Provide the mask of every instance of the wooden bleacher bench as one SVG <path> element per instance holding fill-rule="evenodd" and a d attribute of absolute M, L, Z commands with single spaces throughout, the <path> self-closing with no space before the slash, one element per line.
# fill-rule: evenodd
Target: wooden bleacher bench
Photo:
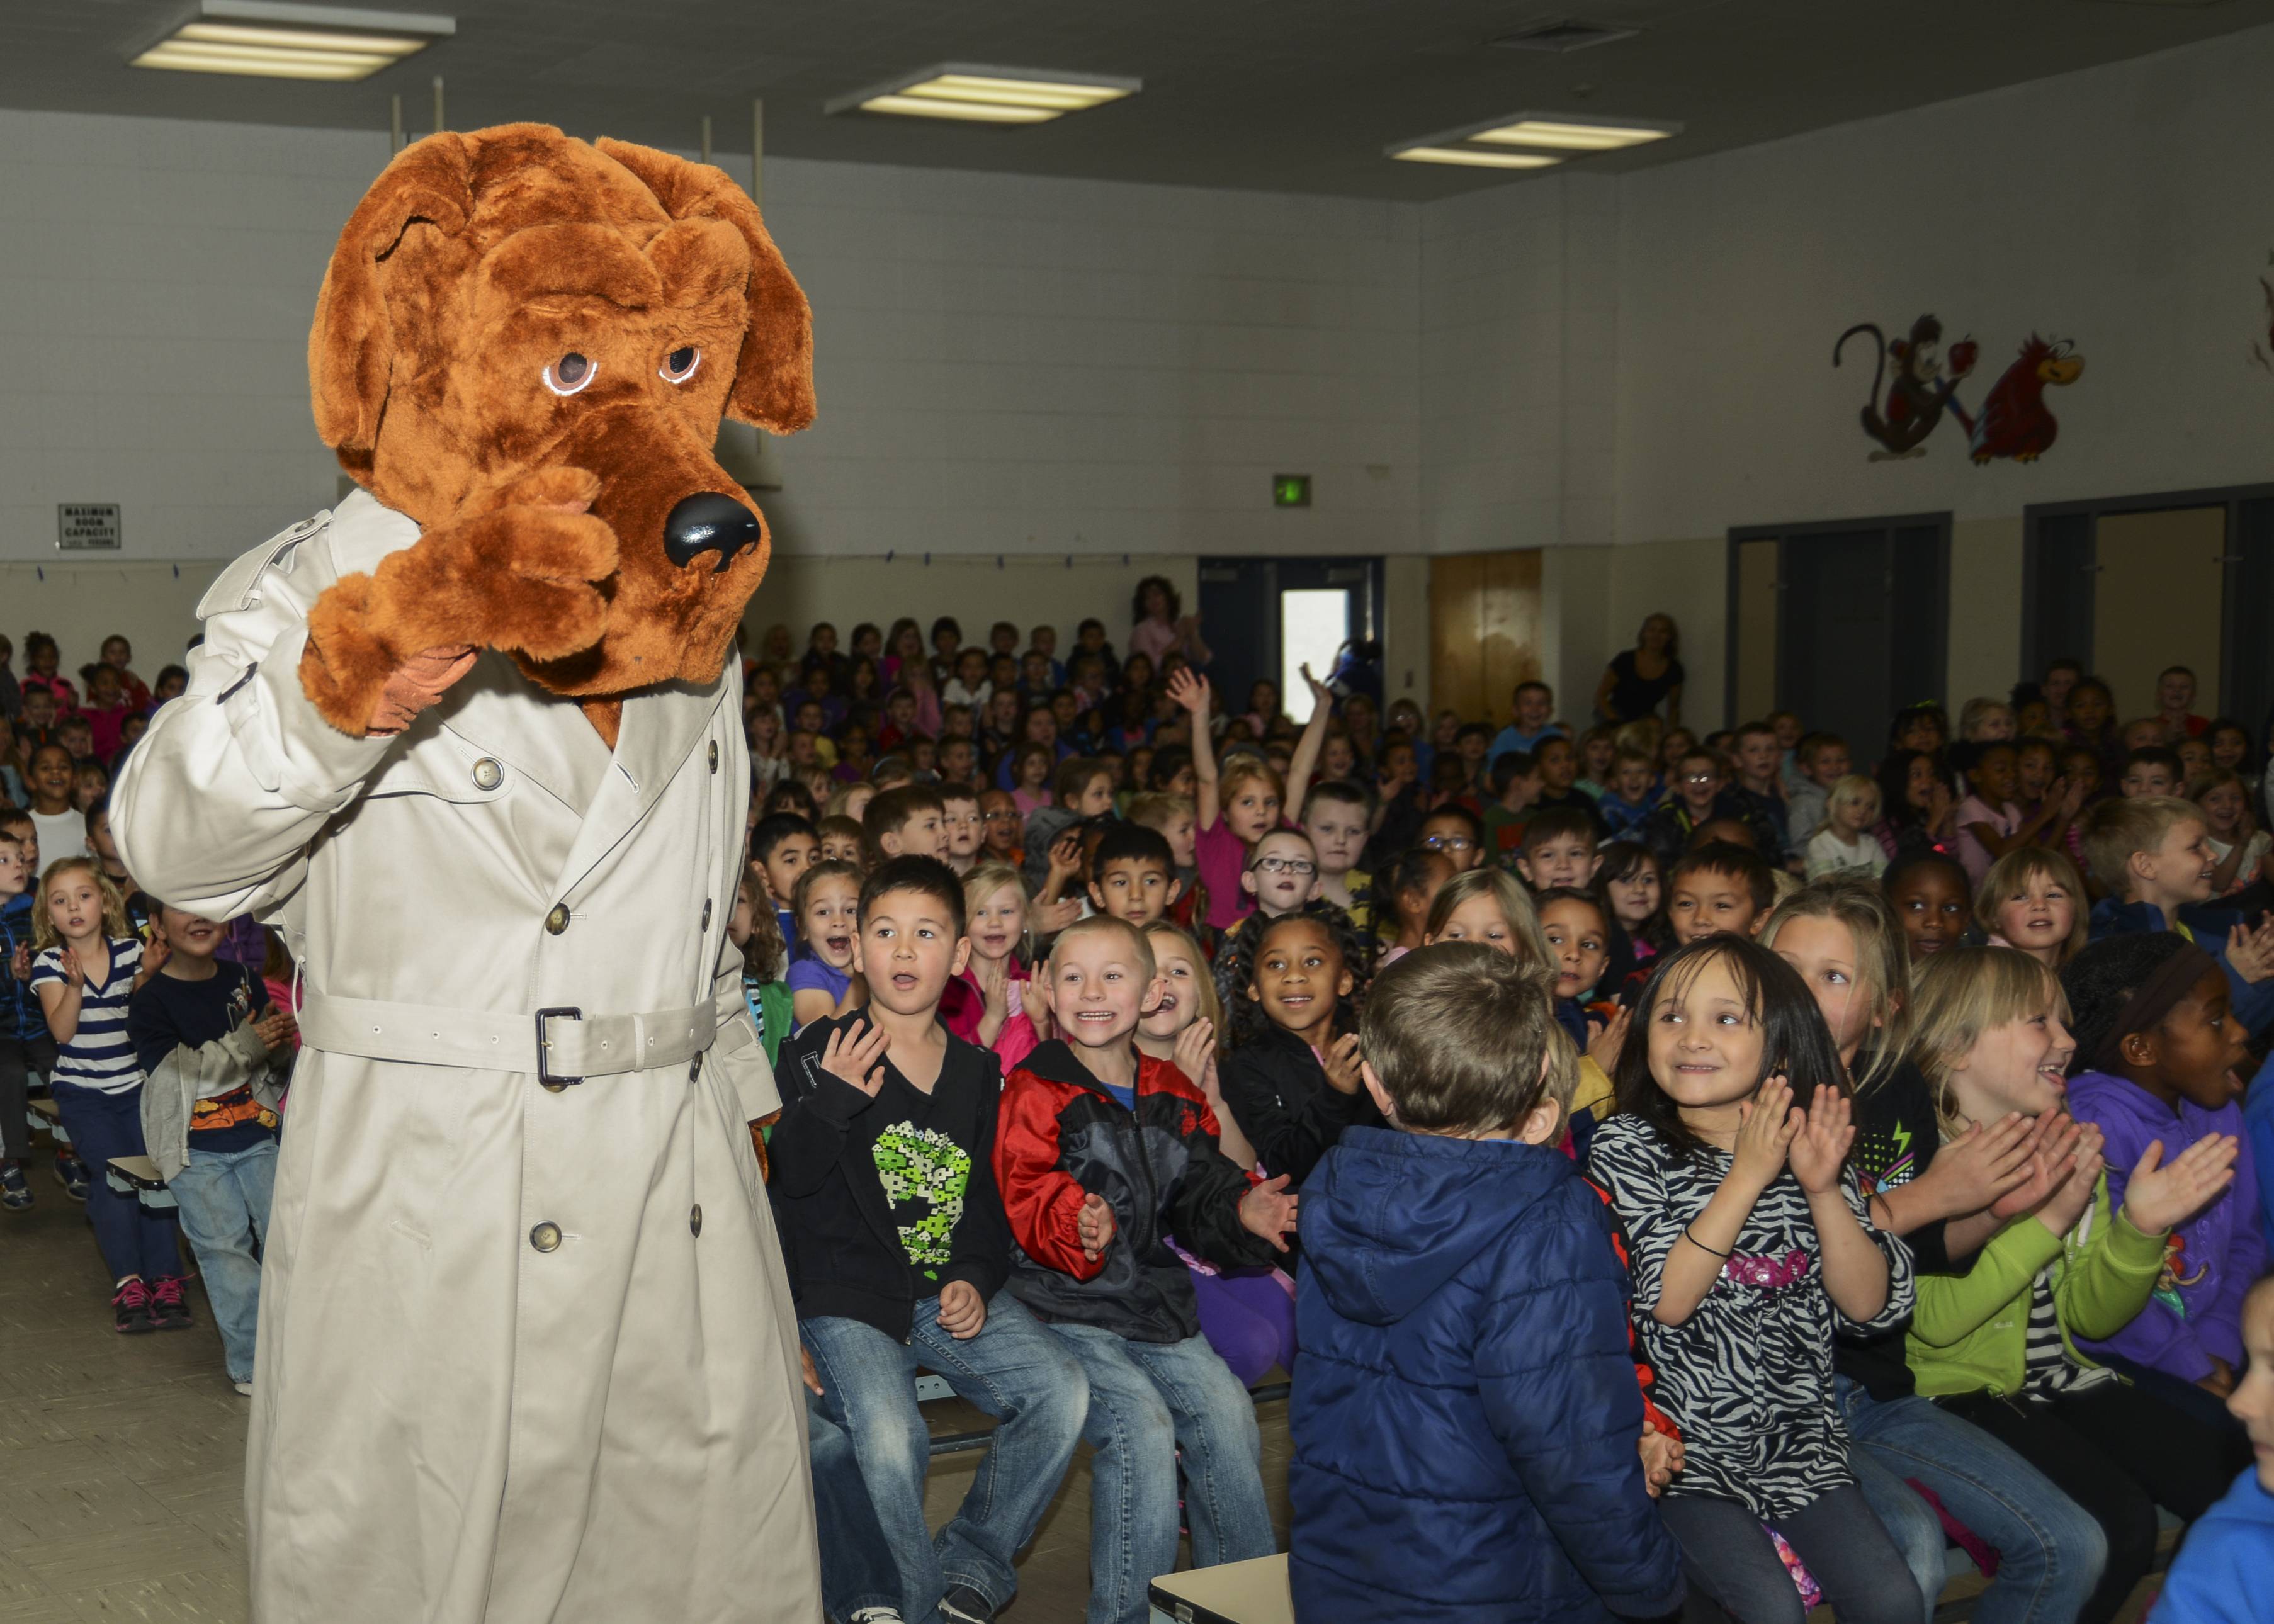
<path fill-rule="evenodd" d="M 992 1428 L 937 1436 L 930 1440 L 929 1455 L 933 1457 L 985 1449 L 992 1440 Z M 915 1380 L 918 1403 L 953 1396 L 953 1389 L 942 1379 L 929 1372 L 920 1372 Z M 1281 1382 L 1259 1386 L 1249 1389 L 1251 1399 L 1258 1404 L 1289 1398 L 1291 1383 Z"/>

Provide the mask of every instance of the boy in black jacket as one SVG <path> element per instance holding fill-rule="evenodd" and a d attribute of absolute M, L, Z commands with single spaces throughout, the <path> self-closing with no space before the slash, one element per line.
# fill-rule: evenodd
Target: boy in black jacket
<path fill-rule="evenodd" d="M 1016 1591 L 1013 1560 L 1063 1477 L 1088 1411 L 1088 1385 L 1072 1354 L 1002 1289 L 1010 1269 L 1009 1236 L 992 1165 L 1000 1073 L 993 1055 L 953 1036 L 937 1017 L 944 989 L 968 957 L 961 881 L 937 857 L 904 855 L 881 864 L 860 892 L 855 963 L 870 991 L 867 1007 L 809 1025 L 784 1051 L 779 1080 L 786 1105 L 771 1140 L 771 1185 L 803 1335 L 828 1416 L 849 1435 L 900 1573 L 905 1617 L 920 1620 L 937 1609 L 950 1624 L 990 1619 Z M 912 1386 L 922 1365 L 1001 1421 L 964 1505 L 935 1541 L 922 1515 L 930 1439 Z"/>

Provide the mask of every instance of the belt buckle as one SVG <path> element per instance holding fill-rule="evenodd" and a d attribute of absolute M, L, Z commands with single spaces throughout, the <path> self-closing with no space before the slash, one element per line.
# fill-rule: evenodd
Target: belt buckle
<path fill-rule="evenodd" d="M 561 1076 L 551 1073 L 548 1063 L 548 1042 L 545 1023 L 551 1018 L 572 1019 L 581 1022 L 584 1018 L 579 1006 L 555 1006 L 538 1010 L 535 1014 L 538 1075 L 540 1084 L 554 1091 L 585 1080 L 581 1077 Z"/>

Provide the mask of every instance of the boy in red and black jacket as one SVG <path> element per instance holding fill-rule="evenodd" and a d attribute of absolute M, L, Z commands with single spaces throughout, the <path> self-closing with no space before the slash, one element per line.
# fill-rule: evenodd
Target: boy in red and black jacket
<path fill-rule="evenodd" d="M 1270 1264 L 1296 1223 L 1296 1202 L 1284 1177 L 1255 1184 L 1217 1148 L 1217 1124 L 1201 1091 L 1172 1064 L 1140 1055 L 1133 1041 L 1140 1016 L 1163 992 L 1148 937 L 1123 920 L 1098 914 L 1061 932 L 1036 983 L 1064 1039 L 1041 1045 L 1005 1079 L 994 1162 L 1013 1241 L 1008 1292 L 1069 1344 L 1089 1378 L 1090 1404 L 1084 1435 L 1094 1446 L 1091 1624 L 1143 1624 L 1150 1578 L 1174 1569 L 1178 1537 L 1177 1450 L 1182 1446 L 1194 1563 L 1202 1567 L 1269 1555 L 1276 1547 L 1261 1485 L 1259 1434 L 1248 1394 L 1201 1335 L 1189 1271 L 1163 1237 L 1224 1267 Z"/>

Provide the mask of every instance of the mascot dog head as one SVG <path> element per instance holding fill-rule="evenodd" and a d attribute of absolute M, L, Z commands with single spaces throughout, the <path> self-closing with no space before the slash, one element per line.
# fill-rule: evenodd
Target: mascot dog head
<path fill-rule="evenodd" d="M 388 563 L 312 622 L 312 635 L 330 635 L 331 694 L 311 693 L 336 724 L 361 733 L 371 674 L 435 640 L 506 648 L 531 679 L 561 695 L 600 701 L 664 680 L 712 681 L 770 551 L 764 521 L 710 453 L 722 416 L 789 433 L 814 418 L 809 310 L 748 197 L 719 170 L 608 139 L 591 146 L 539 125 L 428 137 L 397 155 L 353 213 L 328 269 L 309 344 L 314 418 L 344 468 L 380 500 L 420 522 L 423 548 L 482 515 L 591 514 L 614 539 L 592 526 L 578 567 L 515 560 L 516 530 L 493 523 L 457 559 L 405 568 L 389 592 Z M 518 599 L 478 575 L 484 548 L 499 550 L 498 580 L 518 560 L 529 583 L 590 582 L 572 630 L 534 589 Z M 465 586 L 463 625 L 435 607 L 456 582 Z"/>

